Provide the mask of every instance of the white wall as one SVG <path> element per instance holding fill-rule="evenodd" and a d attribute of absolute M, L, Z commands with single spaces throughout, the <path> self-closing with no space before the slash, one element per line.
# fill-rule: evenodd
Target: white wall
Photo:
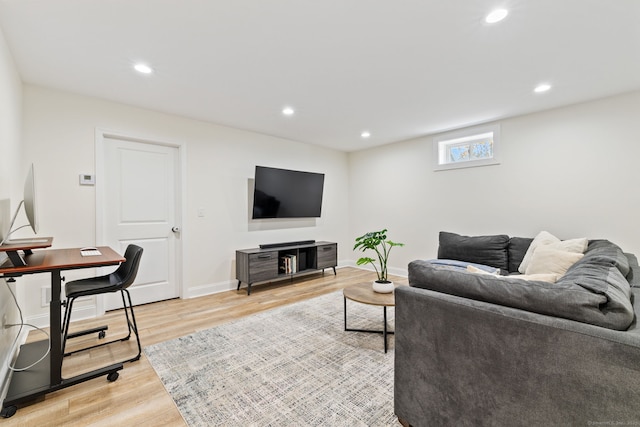
<path fill-rule="evenodd" d="M 11 200 L 10 211 L 17 207 L 20 186 L 18 184 L 22 180 L 17 180 L 13 177 L 21 175 L 20 160 L 20 141 L 22 84 L 11 55 L 6 45 L 3 33 L 0 28 L 0 95 L 0 147 L 0 200 Z M 0 398 L 4 397 L 3 386 L 7 377 L 6 363 L 11 354 L 11 347 L 17 332 L 17 328 L 5 329 L 0 326 Z M 19 319 L 12 297 L 3 279 L 0 279 L 0 321 L 4 318 L 10 323 L 17 323 Z M 0 224 L 0 230 L 7 226 Z M 0 262 L 4 261 L 0 256 Z M 16 287 L 12 285 L 14 292 Z"/>
<path fill-rule="evenodd" d="M 396 248 L 390 262 L 391 272 L 403 273 L 411 259 L 436 257 L 438 231 L 445 230 L 471 235 L 500 233 L 531 237 L 544 228 L 562 238 L 582 237 L 611 239 L 625 250 L 640 254 L 640 247 L 634 222 L 640 212 L 640 201 L 636 190 L 640 127 L 640 91 L 563 108 L 501 121 L 502 130 L 501 165 L 435 172 L 432 166 L 432 135 L 359 152 L 347 154 L 277 138 L 28 85 L 24 87 L 23 164 L 34 161 L 38 171 L 41 234 L 55 236 L 55 247 L 74 247 L 95 242 L 95 195 L 93 187 L 78 186 L 79 173 L 93 173 L 95 129 L 100 128 L 144 138 L 186 143 L 188 150 L 184 262 L 185 297 L 234 286 L 234 250 L 269 242 L 310 239 L 338 241 L 340 262 L 344 264 L 360 256 L 352 251 L 353 237 L 374 229 L 389 228 L 391 239 L 406 243 L 406 248 Z M 313 222 L 251 222 L 248 218 L 249 180 L 256 164 L 323 172 L 327 174 L 323 218 Z M 46 309 L 39 304 L 40 287 L 49 285 L 46 277 L 32 277 L 19 289 L 29 317 L 46 321 Z M 199 207 L 206 209 L 207 217 L 196 217 Z M 69 272 L 66 279 L 72 279 L 77 272 Z"/>
<path fill-rule="evenodd" d="M 389 266 L 406 272 L 407 263 L 414 259 L 437 257 L 438 231 L 444 230 L 469 235 L 502 233 L 514 236 L 533 236 L 541 230 L 547 230 L 561 238 L 587 237 L 609 239 L 627 251 L 640 255 L 640 237 L 636 221 L 640 216 L 640 196 L 637 188 L 640 183 L 640 91 L 590 102 L 501 121 L 501 165 L 433 172 L 432 136 L 428 136 L 350 154 L 349 160 L 350 180 L 350 233 L 355 236 L 370 230 L 388 228 L 390 239 L 406 243 L 406 248 L 395 248 Z"/>
<path fill-rule="evenodd" d="M 186 217 L 183 226 L 185 296 L 193 296 L 217 290 L 235 288 L 235 250 L 257 246 L 262 243 L 310 239 L 336 241 L 339 245 L 339 254 L 348 242 L 347 222 L 348 212 L 347 182 L 348 178 L 348 155 L 344 153 L 287 140 L 164 114 L 68 93 L 26 85 L 24 91 L 24 158 L 35 164 L 37 170 L 40 235 L 54 237 L 54 247 L 75 247 L 93 244 L 95 240 L 95 187 L 79 186 L 78 174 L 95 172 L 95 128 L 153 140 L 184 143 L 186 147 Z M 248 216 L 249 184 L 256 164 L 326 173 L 322 218 L 303 221 L 251 221 Z M 40 288 L 48 285 L 48 278 L 43 275 L 35 275 L 27 279 L 23 301 L 29 318 L 46 322 L 46 309 L 39 303 Z M 91 274 L 85 271 L 65 273 L 67 280 Z M 197 217 L 197 209 L 205 208 L 206 217 Z"/>

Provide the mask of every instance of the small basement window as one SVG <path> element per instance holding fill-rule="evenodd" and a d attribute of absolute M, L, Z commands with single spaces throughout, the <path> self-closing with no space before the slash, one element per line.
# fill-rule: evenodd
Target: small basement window
<path fill-rule="evenodd" d="M 497 154 L 500 136 L 500 128 L 498 124 L 492 126 L 476 127 L 447 133 L 434 138 L 433 142 L 435 165 L 435 170 L 442 170 L 499 164 Z"/>

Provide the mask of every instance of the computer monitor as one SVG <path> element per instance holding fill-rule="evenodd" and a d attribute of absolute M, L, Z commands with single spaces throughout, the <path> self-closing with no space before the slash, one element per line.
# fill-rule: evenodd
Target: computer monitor
<path fill-rule="evenodd" d="M 34 167 L 32 163 L 29 172 L 25 181 L 23 196 L 24 210 L 30 226 L 36 235 L 38 232 L 38 221 L 36 205 L 36 193 Z"/>
<path fill-rule="evenodd" d="M 38 219 L 36 205 L 36 197 L 35 178 L 34 167 L 32 163 L 29 169 L 25 182 L 23 194 L 23 199 L 18 206 L 8 228 L 7 236 L 3 236 L 1 243 L 7 243 L 11 234 L 20 229 L 25 227 L 30 226 L 34 233 L 37 234 L 38 230 Z M 21 207 L 23 207 L 28 221 L 28 225 L 24 225 L 16 228 L 14 228 L 15 222 Z"/>
<path fill-rule="evenodd" d="M 4 240 L 6 236 L 8 236 L 11 221 L 10 198 L 0 199 L 0 243 Z"/>

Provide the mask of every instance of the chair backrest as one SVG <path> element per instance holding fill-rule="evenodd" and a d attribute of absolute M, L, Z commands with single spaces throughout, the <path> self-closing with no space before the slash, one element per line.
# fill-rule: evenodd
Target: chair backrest
<path fill-rule="evenodd" d="M 143 250 L 142 248 L 133 244 L 129 244 L 125 251 L 124 257 L 127 258 L 125 262 L 121 263 L 117 270 L 110 274 L 113 278 L 112 283 L 120 289 L 124 289 L 130 286 L 135 280 L 138 270 Z"/>

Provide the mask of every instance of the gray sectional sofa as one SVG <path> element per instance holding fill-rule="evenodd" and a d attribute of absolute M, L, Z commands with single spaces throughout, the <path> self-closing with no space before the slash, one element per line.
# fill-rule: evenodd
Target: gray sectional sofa
<path fill-rule="evenodd" d="M 640 268 L 634 255 L 624 253 L 617 245 L 605 240 L 590 240 L 584 254 L 555 282 L 522 279 L 504 276 L 516 274 L 533 239 L 505 236 L 461 236 L 451 233 L 440 233 L 439 261 L 414 261 L 409 264 L 409 287 L 396 288 L 395 374 L 394 411 L 403 424 L 415 426 L 463 426 L 640 425 L 640 328 L 636 323 L 640 312 Z M 501 274 L 477 274 L 464 267 L 467 262 L 484 269 L 493 268 Z M 464 261 L 447 263 L 441 259 Z"/>

